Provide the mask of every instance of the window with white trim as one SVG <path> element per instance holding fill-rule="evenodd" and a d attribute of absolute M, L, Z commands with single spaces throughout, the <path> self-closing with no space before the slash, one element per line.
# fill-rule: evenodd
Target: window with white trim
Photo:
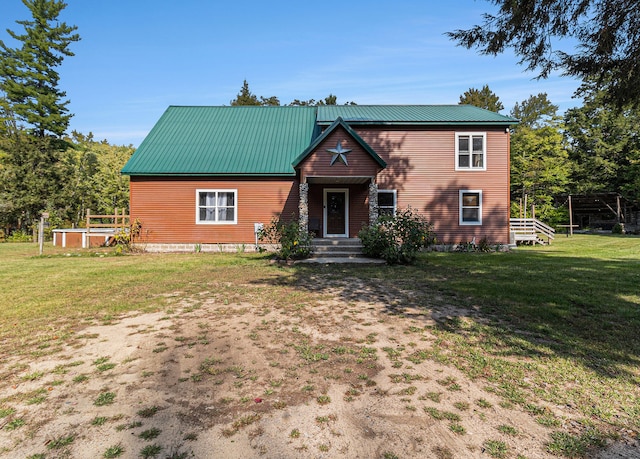
<path fill-rule="evenodd" d="M 397 200 L 397 195 L 396 190 L 378 190 L 378 213 L 381 217 L 383 215 L 394 216 L 396 212 Z"/>
<path fill-rule="evenodd" d="M 459 225 L 482 225 L 482 190 L 459 190 Z"/>
<path fill-rule="evenodd" d="M 213 189 L 200 189 L 196 191 L 196 224 L 237 224 L 237 190 L 233 190 L 223 189 L 219 190 Z"/>
<path fill-rule="evenodd" d="M 456 160 L 454 169 L 463 171 L 468 170 L 472 171 L 475 170 L 482 171 L 486 170 L 486 133 L 456 133 L 455 146 Z"/>

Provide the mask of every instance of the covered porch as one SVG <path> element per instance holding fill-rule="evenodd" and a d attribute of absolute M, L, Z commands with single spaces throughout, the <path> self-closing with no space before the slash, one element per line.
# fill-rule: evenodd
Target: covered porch
<path fill-rule="evenodd" d="M 373 176 L 307 176 L 305 182 L 300 184 L 299 195 L 299 223 L 302 230 L 310 232 L 317 238 L 355 238 L 363 227 L 376 221 L 378 217 L 378 187 Z"/>

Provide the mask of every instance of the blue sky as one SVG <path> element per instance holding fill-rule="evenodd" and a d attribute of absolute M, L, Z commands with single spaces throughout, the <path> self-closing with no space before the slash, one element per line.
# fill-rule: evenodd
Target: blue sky
<path fill-rule="evenodd" d="M 67 92 L 72 118 L 69 131 L 92 132 L 97 140 L 107 139 L 110 143 L 137 146 L 169 105 L 230 105 L 246 78 L 252 92 L 259 96 L 277 96 L 283 105 L 295 99 L 322 99 L 331 93 L 337 95 L 339 103 L 353 101 L 359 104 L 455 104 L 466 90 L 487 84 L 504 104 L 503 114 L 508 114 L 515 103 L 544 91 L 563 111 L 580 103 L 571 97 L 578 85 L 577 80 L 556 76 L 537 82 L 533 73 L 527 73 L 512 53 L 491 57 L 458 47 L 443 33 L 477 24 L 492 5 L 484 0 L 412 1 L 342 1 L 306 2 L 302 1 L 134 0 L 67 0 L 68 5 L 59 18 L 70 25 L 76 25 L 82 40 L 70 46 L 76 56 L 67 58 L 59 69 L 61 76 L 60 87 Z M 22 27 L 14 22 L 30 18 L 30 13 L 20 0 L 3 0 L 0 21 L 0 39 L 11 45 L 6 28 L 22 34 Z"/>

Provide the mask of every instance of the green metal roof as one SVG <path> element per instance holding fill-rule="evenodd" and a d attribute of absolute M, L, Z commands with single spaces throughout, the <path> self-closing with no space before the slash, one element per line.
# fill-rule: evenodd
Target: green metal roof
<path fill-rule="evenodd" d="M 203 107 L 170 106 L 163 115 L 124 167 L 121 173 L 128 175 L 296 175 L 290 162 L 309 146 L 316 132 L 316 107 L 263 107 L 259 106 Z"/>
<path fill-rule="evenodd" d="M 469 105 L 394 105 L 372 106 L 353 105 L 349 106 L 322 106 L 316 107 L 282 106 L 269 107 L 257 106 L 170 106 L 162 116 L 121 171 L 124 175 L 163 175 L 268 176 L 295 175 L 294 165 L 298 164 L 317 143 L 320 125 L 330 125 L 338 120 L 382 166 L 383 160 L 348 126 L 365 125 L 483 125 L 506 126 L 517 123 L 518 120 Z"/>
<path fill-rule="evenodd" d="M 317 119 L 319 124 L 330 124 L 339 117 L 343 118 L 350 125 L 360 124 L 433 125 L 451 125 L 466 124 L 489 125 L 508 125 L 518 123 L 516 119 L 470 105 L 360 105 L 332 106 L 326 105 L 318 107 L 318 114 Z"/>

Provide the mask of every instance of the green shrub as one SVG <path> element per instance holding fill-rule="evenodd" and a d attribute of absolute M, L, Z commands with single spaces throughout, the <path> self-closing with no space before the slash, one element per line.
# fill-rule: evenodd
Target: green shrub
<path fill-rule="evenodd" d="M 613 226 L 612 230 L 612 234 L 625 234 L 625 230 L 624 225 L 620 223 L 617 223 Z"/>
<path fill-rule="evenodd" d="M 33 238 L 31 234 L 23 230 L 16 230 L 11 233 L 6 239 L 7 242 L 32 242 Z"/>
<path fill-rule="evenodd" d="M 358 235 L 363 245 L 363 251 L 366 256 L 385 259 L 389 264 L 409 264 L 414 262 L 419 251 L 432 245 L 436 240 L 431 224 L 422 216 L 417 213 L 409 206 L 406 210 L 398 210 L 395 216 L 381 216 L 375 224 L 363 228 Z"/>
<path fill-rule="evenodd" d="M 309 257 L 312 251 L 312 237 L 307 231 L 302 231 L 297 220 L 294 219 L 288 222 L 274 218 L 269 225 L 265 226 L 259 233 L 259 241 L 277 245 L 279 248 L 276 253 L 277 258 L 285 260 L 294 259 L 301 259 Z"/>

